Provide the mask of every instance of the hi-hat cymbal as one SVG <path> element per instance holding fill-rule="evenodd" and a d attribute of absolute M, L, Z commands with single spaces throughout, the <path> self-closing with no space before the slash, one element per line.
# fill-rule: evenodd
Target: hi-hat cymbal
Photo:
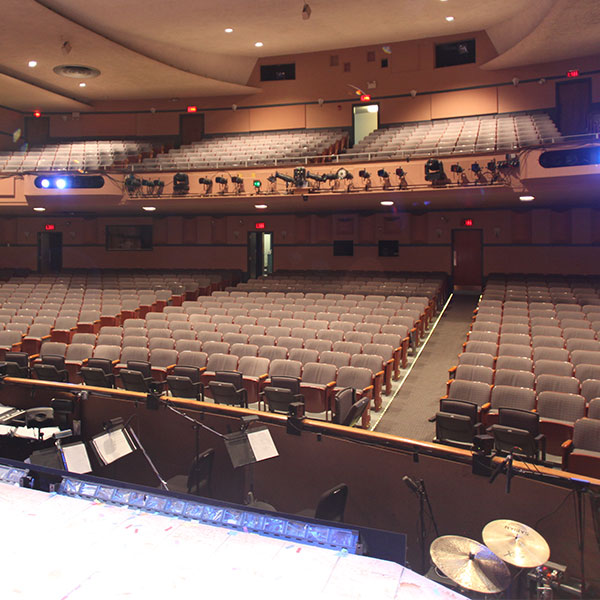
<path fill-rule="evenodd" d="M 496 593 L 505 590 L 510 582 L 510 573 L 507 566 L 487 547 L 471 539 L 459 536 L 448 535 L 439 537 L 431 544 L 430 551 L 431 557 L 434 563 L 445 575 L 464 588 L 483 593 Z"/>
<path fill-rule="evenodd" d="M 545 563 L 550 555 L 549 546 L 542 536 L 533 529 L 528 526 L 512 520 L 501 519 L 490 522 L 483 528 L 482 535 L 484 543 L 503 560 L 518 567 L 529 568 L 537 567 Z"/>

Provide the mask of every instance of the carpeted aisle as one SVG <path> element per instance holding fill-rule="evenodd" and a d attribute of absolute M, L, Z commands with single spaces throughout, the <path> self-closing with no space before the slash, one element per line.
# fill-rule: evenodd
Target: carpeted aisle
<path fill-rule="evenodd" d="M 457 364 L 457 356 L 461 350 L 471 323 L 473 311 L 477 303 L 478 295 L 472 294 L 454 294 L 453 297 L 401 388 L 374 431 L 420 440 L 432 441 L 434 434 L 434 424 L 427 421 L 438 410 L 440 397 L 445 394 L 449 368 Z"/>

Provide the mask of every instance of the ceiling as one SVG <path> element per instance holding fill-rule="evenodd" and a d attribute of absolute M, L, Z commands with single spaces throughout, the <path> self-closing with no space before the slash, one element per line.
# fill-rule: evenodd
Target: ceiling
<path fill-rule="evenodd" d="M 301 17 L 304 0 L 221 0 L 217 2 L 146 0 L 3 0 L 0 24 L 0 105 L 27 111 L 35 107 L 48 111 L 90 110 L 100 101 L 247 95 L 260 91 L 246 84 L 258 58 L 442 36 L 486 30 L 499 55 L 482 68 L 495 69 L 552 61 L 600 53 L 600 2 L 594 0 L 380 0 L 375 3 L 356 0 L 309 0 L 312 15 L 306 20 Z M 79 80 L 57 75 L 52 68 L 63 64 L 91 66 L 101 71 L 99 78 L 89 80 L 85 88 L 79 87 Z M 35 69 L 26 66 L 32 58 L 39 62 Z M 258 40 L 264 43 L 259 49 L 254 45 Z M 224 33 L 229 26 L 234 32 Z"/>

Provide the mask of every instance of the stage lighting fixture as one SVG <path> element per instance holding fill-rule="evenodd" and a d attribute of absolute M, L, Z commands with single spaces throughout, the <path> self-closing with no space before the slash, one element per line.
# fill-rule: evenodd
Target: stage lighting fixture
<path fill-rule="evenodd" d="M 273 175 L 272 175 L 268 177 L 267 176 L 267 181 L 272 184 L 276 183 L 277 177 Z"/>
<path fill-rule="evenodd" d="M 260 190 L 262 183 L 260 180 L 255 180 L 257 179 L 253 180 L 253 186 L 257 189 L 257 193 Z"/>
<path fill-rule="evenodd" d="M 362 179 L 370 179 L 371 176 L 369 172 L 364 169 L 361 169 L 358 174 Z"/>
<path fill-rule="evenodd" d="M 131 174 L 125 178 L 124 182 L 126 189 L 129 194 L 133 194 L 141 187 L 142 183 L 138 178 Z"/>
<path fill-rule="evenodd" d="M 508 165 L 509 166 L 513 168 L 517 168 L 521 165 L 520 164 L 519 158 L 517 154 L 506 154 L 505 157 L 506 161 Z"/>
<path fill-rule="evenodd" d="M 349 180 L 353 179 L 353 175 L 346 169 L 344 168 L 340 168 L 336 173 L 336 175 L 337 179 L 342 180 Z"/>
<path fill-rule="evenodd" d="M 187 174 L 177 172 L 173 177 L 173 191 L 180 194 L 189 192 L 189 177 Z"/>
<path fill-rule="evenodd" d="M 324 181 L 334 181 L 338 179 L 337 173 L 330 173 L 322 175 L 324 176 Z"/>
<path fill-rule="evenodd" d="M 400 178 L 401 178 L 405 177 L 406 173 L 402 167 L 398 167 L 395 171 L 396 175 Z"/>
<path fill-rule="evenodd" d="M 231 176 L 231 182 L 238 185 L 242 185 L 243 183 L 243 179 L 237 176 Z"/>
<path fill-rule="evenodd" d="M 495 171 L 497 167 L 495 159 L 487 163 L 487 169 L 492 172 L 494 172 Z"/>
<path fill-rule="evenodd" d="M 157 179 L 153 180 L 153 185 L 156 192 L 156 195 L 161 195 L 163 191 L 164 187 L 164 181 Z"/>
<path fill-rule="evenodd" d="M 218 177 L 215 177 L 215 182 L 222 185 L 227 185 L 227 181 L 226 178 L 220 176 L 216 176 Z"/>
<path fill-rule="evenodd" d="M 298 187 L 303 187 L 306 182 L 306 169 L 303 167 L 295 167 L 293 173 L 293 180 L 297 188 Z"/>
<path fill-rule="evenodd" d="M 439 182 L 445 180 L 446 176 L 444 172 L 443 165 L 442 161 L 437 159 L 431 158 L 425 163 L 425 180 L 432 182 Z"/>
<path fill-rule="evenodd" d="M 458 174 L 463 173 L 464 170 L 463 167 L 458 164 L 453 164 L 455 165 L 451 165 L 451 172 L 456 173 Z"/>
<path fill-rule="evenodd" d="M 213 183 L 211 179 L 209 178 L 200 177 L 198 181 L 199 181 L 199 183 L 205 186 L 205 193 L 209 193 L 212 188 Z"/>
<path fill-rule="evenodd" d="M 380 178 L 385 179 L 389 179 L 389 173 L 383 169 L 379 169 L 377 172 L 377 174 Z"/>
<path fill-rule="evenodd" d="M 307 21 L 310 17 L 312 12 L 310 7 L 308 3 L 305 3 L 302 10 L 302 19 Z"/>
<path fill-rule="evenodd" d="M 471 171 L 476 174 L 482 173 L 481 172 L 481 166 L 479 165 L 480 164 L 476 162 L 471 164 Z"/>
<path fill-rule="evenodd" d="M 49 188 L 50 186 L 50 180 L 46 178 L 43 178 L 40 183 L 41 187 L 45 189 Z"/>
<path fill-rule="evenodd" d="M 275 176 L 276 178 L 281 180 L 288 184 L 294 183 L 294 178 L 288 175 L 277 172 L 276 171 Z"/>
<path fill-rule="evenodd" d="M 310 179 L 315 181 L 317 182 L 321 182 L 326 181 L 326 175 L 322 174 L 318 174 L 312 173 L 308 170 L 306 173 L 306 179 Z"/>
<path fill-rule="evenodd" d="M 67 179 L 63 178 L 59 178 L 55 180 L 55 184 L 57 189 L 64 189 L 66 188 L 68 184 Z"/>

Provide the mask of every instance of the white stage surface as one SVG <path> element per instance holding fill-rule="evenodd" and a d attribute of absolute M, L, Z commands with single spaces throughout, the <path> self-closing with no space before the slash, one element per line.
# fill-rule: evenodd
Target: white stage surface
<path fill-rule="evenodd" d="M 283 598 L 309 600 L 363 599 L 367 600 L 416 599 L 456 600 L 465 598 L 395 563 L 202 524 L 197 522 L 86 500 L 25 489 L 0 482 L 0 500 L 4 546 L 0 584 L 1 599 L 53 600 L 186 599 L 203 598 L 279 600 Z"/>

